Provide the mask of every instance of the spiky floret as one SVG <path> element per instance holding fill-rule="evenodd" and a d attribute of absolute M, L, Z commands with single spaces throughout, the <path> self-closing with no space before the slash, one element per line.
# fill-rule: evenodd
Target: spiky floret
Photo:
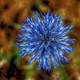
<path fill-rule="evenodd" d="M 69 59 L 64 56 L 64 53 L 69 53 L 73 51 L 74 49 L 71 47 L 70 47 L 69 43 L 73 43 L 75 41 L 74 39 L 70 39 L 67 35 L 70 31 L 72 29 L 73 25 L 69 25 L 65 27 L 64 26 L 63 22 L 60 16 L 54 15 L 53 15 L 49 12 L 41 15 L 37 12 L 36 12 L 34 17 L 28 17 L 25 23 L 21 26 L 20 30 L 22 33 L 17 36 L 20 40 L 21 41 L 17 43 L 17 45 L 20 50 L 20 56 L 22 57 L 26 55 L 30 54 L 32 55 L 30 59 L 29 58 L 29 63 L 32 63 L 34 61 L 38 62 L 38 67 L 41 68 L 42 68 L 49 71 L 51 68 L 51 64 L 53 64 L 54 68 L 58 67 L 59 65 L 59 63 L 67 62 L 68 60 Z"/>

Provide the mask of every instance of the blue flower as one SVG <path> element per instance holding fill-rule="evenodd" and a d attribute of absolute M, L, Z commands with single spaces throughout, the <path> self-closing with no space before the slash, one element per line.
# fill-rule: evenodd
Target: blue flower
<path fill-rule="evenodd" d="M 20 30 L 21 32 L 22 33 L 17 36 L 19 38 L 19 42 L 17 42 L 17 45 L 20 50 L 20 56 L 23 57 L 23 56 L 31 54 L 31 57 L 28 62 L 31 63 L 35 61 L 38 63 L 38 68 L 44 69 L 45 70 L 49 70 L 47 71 L 51 70 L 51 63 L 55 69 L 57 66 L 58 68 L 59 64 L 63 63 L 68 62 L 68 58 L 64 56 L 65 53 L 69 53 L 73 51 L 74 50 L 70 45 L 69 43 L 73 43 L 75 41 L 74 39 L 70 39 L 67 34 L 68 34 L 73 27 L 73 25 L 69 25 L 65 27 L 62 20 L 60 16 L 54 15 L 53 15 L 49 12 L 41 15 L 37 12 L 36 12 L 34 17 L 28 17 L 26 21 L 21 27 Z"/>

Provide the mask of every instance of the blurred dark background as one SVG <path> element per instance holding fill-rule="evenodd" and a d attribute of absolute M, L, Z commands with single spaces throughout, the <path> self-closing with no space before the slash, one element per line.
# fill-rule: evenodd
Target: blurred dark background
<path fill-rule="evenodd" d="M 80 0 L 0 0 L 0 80 L 80 80 Z M 76 42 L 71 45 L 77 49 L 71 54 L 65 55 L 70 58 L 70 62 L 65 64 L 64 65 L 64 70 L 60 68 L 60 67 L 56 69 L 52 69 L 51 72 L 47 72 L 43 70 L 38 70 L 36 69 L 36 65 L 34 64 L 31 65 L 27 64 L 27 61 L 29 57 L 26 56 L 23 58 L 22 59 L 18 58 L 18 54 L 19 54 L 18 50 L 17 50 L 15 45 L 16 43 L 16 35 L 20 34 L 18 29 L 19 29 L 21 24 L 25 21 L 27 16 L 33 16 L 33 12 L 36 11 L 42 12 L 43 13 L 48 11 L 49 10 L 53 13 L 59 15 L 63 17 L 63 22 L 64 20 L 65 25 L 70 24 L 74 24 L 74 28 L 70 34 L 68 35 L 72 38 L 75 38 L 76 40 Z"/>

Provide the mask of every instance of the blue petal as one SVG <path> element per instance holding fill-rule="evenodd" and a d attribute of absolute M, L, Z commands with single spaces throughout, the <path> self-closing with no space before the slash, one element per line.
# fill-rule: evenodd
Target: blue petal
<path fill-rule="evenodd" d="M 28 61 L 29 65 L 30 64 L 34 61 L 36 60 L 37 55 L 32 55 L 32 56 Z"/>
<path fill-rule="evenodd" d="M 37 11 L 33 13 L 35 14 L 34 17 L 35 19 L 39 19 L 40 21 L 40 15 Z"/>
<path fill-rule="evenodd" d="M 69 60 L 69 59 L 63 56 L 63 52 L 60 50 L 58 50 L 55 46 L 54 51 L 55 49 L 55 55 L 58 60 L 59 64 L 61 64 L 61 62 L 68 62 Z"/>
<path fill-rule="evenodd" d="M 63 37 L 57 40 L 58 42 L 62 42 L 73 43 L 77 40 L 73 39 L 71 39 L 66 36 L 67 37 Z"/>
<path fill-rule="evenodd" d="M 43 69 L 45 69 L 49 71 L 50 71 L 51 67 L 50 65 L 50 61 L 49 58 L 43 58 Z"/>
<path fill-rule="evenodd" d="M 58 48 L 64 51 L 65 52 L 69 53 L 75 50 L 74 49 L 74 48 L 71 47 L 63 44 L 57 44 L 57 48 Z"/>
<path fill-rule="evenodd" d="M 41 68 L 47 70 L 45 71 L 50 71 L 51 67 L 50 64 L 50 62 L 49 58 L 45 57 L 43 57 L 39 59 L 39 61 L 38 68 L 41 69 Z"/>
<path fill-rule="evenodd" d="M 20 48 L 20 57 L 23 56 L 24 56 L 28 54 L 32 54 L 32 53 L 37 51 L 37 48 L 33 47 L 35 48 L 28 47 L 26 48 Z"/>
<path fill-rule="evenodd" d="M 64 56 L 61 56 L 61 62 L 66 63 L 64 62 L 69 62 L 69 59 Z"/>
<path fill-rule="evenodd" d="M 18 56 L 23 57 L 26 55 L 31 53 L 27 53 L 27 50 L 24 48 L 23 47 L 20 51 L 20 55 Z"/>
<path fill-rule="evenodd" d="M 66 27 L 60 32 L 59 33 L 58 35 L 63 36 L 67 35 L 71 30 L 73 27 L 73 25 L 69 25 Z"/>
<path fill-rule="evenodd" d="M 55 27 L 54 31 L 56 32 L 56 31 L 60 32 L 59 31 L 63 30 L 63 22 L 60 16 L 56 16 L 56 14 L 54 20 L 55 18 L 54 23 L 53 27 L 54 26 Z"/>
<path fill-rule="evenodd" d="M 31 33 L 32 32 L 29 26 L 28 26 L 26 23 L 22 25 L 20 31 L 23 32 L 30 32 Z"/>
<path fill-rule="evenodd" d="M 28 34 L 21 34 L 17 36 L 19 38 L 23 40 L 25 40 L 32 39 L 32 35 Z"/>
<path fill-rule="evenodd" d="M 16 46 L 20 48 L 27 47 L 27 45 L 28 47 L 27 42 L 24 42 L 20 43 L 16 43 Z"/>
<path fill-rule="evenodd" d="M 55 60 L 53 55 L 52 54 L 54 53 L 51 53 L 50 56 L 51 61 L 55 69 L 56 68 L 59 66 L 59 63 Z"/>

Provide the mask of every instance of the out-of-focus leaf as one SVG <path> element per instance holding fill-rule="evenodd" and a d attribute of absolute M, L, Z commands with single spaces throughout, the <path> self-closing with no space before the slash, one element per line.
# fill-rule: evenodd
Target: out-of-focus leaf
<path fill-rule="evenodd" d="M 32 78 L 32 77 L 34 74 L 36 70 L 36 68 L 34 64 L 31 64 L 24 66 L 24 68 L 26 76 L 24 77 L 26 77 L 25 80 L 33 79 Z"/>
<path fill-rule="evenodd" d="M 39 8 L 42 3 L 42 0 L 36 0 L 36 4 Z"/>

